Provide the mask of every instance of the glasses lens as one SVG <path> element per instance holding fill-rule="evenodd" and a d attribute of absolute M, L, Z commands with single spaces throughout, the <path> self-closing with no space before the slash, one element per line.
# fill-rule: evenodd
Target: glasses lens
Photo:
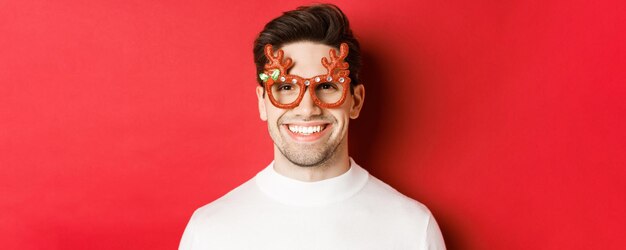
<path fill-rule="evenodd" d="M 317 85 L 315 91 L 316 96 L 320 101 L 324 103 L 331 104 L 338 102 L 341 98 L 343 94 L 344 90 L 343 85 L 339 83 L 331 82 L 326 82 Z"/>
<path fill-rule="evenodd" d="M 300 87 L 298 84 L 283 82 L 277 82 L 271 86 L 271 93 L 275 100 L 279 103 L 284 104 L 288 104 L 292 103 L 297 100 L 300 92 Z"/>

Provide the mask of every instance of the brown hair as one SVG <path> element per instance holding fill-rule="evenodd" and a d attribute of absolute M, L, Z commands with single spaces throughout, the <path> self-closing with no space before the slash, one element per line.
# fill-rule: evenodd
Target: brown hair
<path fill-rule="evenodd" d="M 263 73 L 265 64 L 269 61 L 264 54 L 264 46 L 269 43 L 275 48 L 279 48 L 288 43 L 304 41 L 318 42 L 338 49 L 341 43 L 347 43 L 349 47 L 348 55 L 345 60 L 349 65 L 351 84 L 351 91 L 353 86 L 360 84 L 358 76 L 361 67 L 360 56 L 360 47 L 349 26 L 349 21 L 342 11 L 337 6 L 330 4 L 318 4 L 320 5 L 302 6 L 297 9 L 285 12 L 280 16 L 267 23 L 264 28 L 259 34 L 254 43 L 253 51 L 258 83 L 263 87 L 263 82 L 259 79 L 258 74 Z"/>

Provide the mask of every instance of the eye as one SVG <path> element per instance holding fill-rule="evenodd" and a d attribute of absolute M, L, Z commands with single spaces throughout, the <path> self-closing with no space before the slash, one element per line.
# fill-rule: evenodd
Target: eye
<path fill-rule="evenodd" d="M 292 86 L 287 84 L 282 84 L 284 85 L 280 85 L 278 89 L 280 91 L 285 91 L 292 90 L 293 87 Z"/>
<path fill-rule="evenodd" d="M 323 90 L 335 90 L 339 88 L 336 85 L 336 84 L 329 82 L 325 82 L 327 83 L 323 83 L 319 84 L 317 88 Z"/>

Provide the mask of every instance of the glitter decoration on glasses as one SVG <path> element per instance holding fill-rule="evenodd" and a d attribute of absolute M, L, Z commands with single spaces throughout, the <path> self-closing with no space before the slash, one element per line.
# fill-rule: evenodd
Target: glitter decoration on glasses
<path fill-rule="evenodd" d="M 341 106 L 344 102 L 350 87 L 349 69 L 349 64 L 343 61 L 348 54 L 349 47 L 345 42 L 340 45 L 338 56 L 335 49 L 330 49 L 329 54 L 329 58 L 321 57 L 321 64 L 327 69 L 327 73 L 309 78 L 303 78 L 299 76 L 287 74 L 288 70 L 293 66 L 293 62 L 290 57 L 283 59 L 285 53 L 279 48 L 275 54 L 271 44 L 265 45 L 264 50 L 268 63 L 264 66 L 265 72 L 259 75 L 264 84 L 265 90 L 272 104 L 278 108 L 287 109 L 291 109 L 297 107 L 300 103 L 307 89 L 308 89 L 312 99 L 317 106 L 324 108 L 335 108 Z"/>

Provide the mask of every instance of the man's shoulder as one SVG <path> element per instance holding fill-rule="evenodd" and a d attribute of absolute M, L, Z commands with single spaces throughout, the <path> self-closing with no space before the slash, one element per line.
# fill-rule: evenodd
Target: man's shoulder
<path fill-rule="evenodd" d="M 431 212 L 425 205 L 418 201 L 403 194 L 384 182 L 371 175 L 361 195 L 363 195 L 362 199 L 376 201 L 377 204 L 381 204 L 384 209 L 397 214 L 414 217 L 415 216 L 425 218 L 431 216 Z"/>
<path fill-rule="evenodd" d="M 216 214 L 227 211 L 232 211 L 232 209 L 239 207 L 245 207 L 247 203 L 259 198 L 258 193 L 258 189 L 255 183 L 254 178 L 252 178 L 227 193 L 219 198 L 213 201 L 198 208 L 194 213 L 193 217 L 210 217 Z"/>

